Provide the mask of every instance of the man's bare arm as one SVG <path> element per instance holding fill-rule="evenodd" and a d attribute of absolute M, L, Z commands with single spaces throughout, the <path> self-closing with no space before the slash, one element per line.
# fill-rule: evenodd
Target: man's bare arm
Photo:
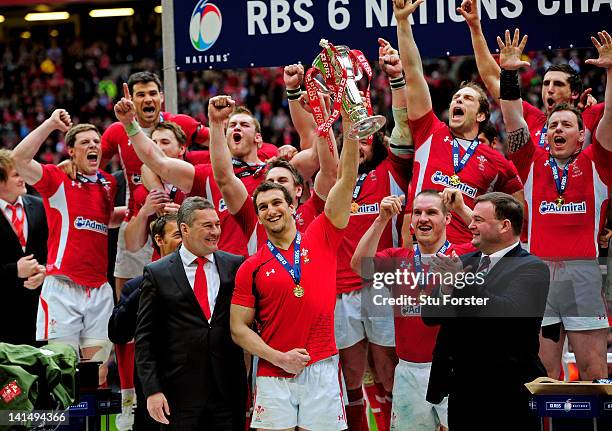
<path fill-rule="evenodd" d="M 599 59 L 590 59 L 585 62 L 607 69 L 607 74 L 604 107 L 604 114 L 598 125 L 595 136 L 598 142 L 608 151 L 612 151 L 612 36 L 606 31 L 598 32 L 599 40 L 593 36 L 591 39 L 599 54 Z"/>

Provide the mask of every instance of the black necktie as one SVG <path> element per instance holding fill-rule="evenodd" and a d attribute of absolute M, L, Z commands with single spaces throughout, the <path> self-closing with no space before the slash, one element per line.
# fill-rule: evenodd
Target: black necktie
<path fill-rule="evenodd" d="M 490 257 L 485 255 L 481 259 L 480 263 L 476 272 L 478 273 L 483 272 L 486 274 L 488 272 L 491 261 Z"/>

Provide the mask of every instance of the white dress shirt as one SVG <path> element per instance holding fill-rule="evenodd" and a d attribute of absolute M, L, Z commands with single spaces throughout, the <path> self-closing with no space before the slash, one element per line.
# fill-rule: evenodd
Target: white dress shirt
<path fill-rule="evenodd" d="M 213 254 L 203 256 L 208 260 L 204 265 L 204 271 L 206 276 L 208 296 L 208 300 L 210 307 L 210 313 L 211 319 L 213 313 L 219 290 L 220 280 L 217 268 L 215 263 Z M 188 281 L 192 290 L 194 289 L 195 278 L 197 267 L 197 257 L 183 245 L 180 246 L 179 253 Z"/>
<path fill-rule="evenodd" d="M 24 205 L 21 195 L 16 199 L 15 205 L 20 204 L 20 205 L 17 209 L 17 217 L 23 219 L 23 234 L 26 241 L 28 237 L 28 227 L 27 218 L 25 212 Z M 5 217 L 8 221 L 10 226 L 14 228 L 12 221 L 13 211 L 7 207 L 10 203 L 0 198 L 0 208 Z"/>
<path fill-rule="evenodd" d="M 488 272 L 490 272 L 496 263 L 509 252 L 513 249 L 518 245 L 520 244 L 520 241 L 516 242 L 510 246 L 495 252 L 490 255 L 488 255 L 491 260 L 491 262 L 487 271 Z M 481 262 L 483 261 L 482 260 L 486 255 L 483 254 L 481 257 Z"/>

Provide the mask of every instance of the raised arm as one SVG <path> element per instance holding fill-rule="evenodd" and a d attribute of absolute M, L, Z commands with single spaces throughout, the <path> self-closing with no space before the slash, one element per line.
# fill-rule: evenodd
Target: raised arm
<path fill-rule="evenodd" d="M 509 30 L 505 30 L 505 38 L 504 42 L 498 35 L 497 40 L 500 50 L 500 63 L 501 67 L 500 80 L 500 104 L 505 125 L 508 136 L 507 141 L 508 149 L 510 153 L 516 152 L 526 144 L 530 138 L 528 126 L 524 118 L 523 113 L 522 101 L 520 93 L 518 70 L 521 66 L 529 66 L 529 63 L 520 60 L 522 53 L 527 41 L 527 36 L 523 36 L 521 41 L 518 28 L 514 31 L 514 36 L 511 40 Z"/>
<path fill-rule="evenodd" d="M 62 109 L 58 109 L 53 112 L 51 116 L 47 119 L 38 127 L 26 136 L 12 151 L 12 157 L 16 170 L 26 183 L 31 185 L 37 183 L 42 177 L 43 172 L 42 167 L 34 158 L 42 145 L 51 133 L 56 130 L 63 132 L 67 132 L 72 125 L 71 118 L 67 111 Z"/>
<path fill-rule="evenodd" d="M 593 36 L 591 39 L 598 51 L 599 59 L 587 59 L 586 63 L 595 65 L 607 69 L 607 74 L 604 107 L 604 114 L 598 125 L 595 136 L 602 147 L 609 151 L 612 151 L 612 38 L 607 31 L 598 32 L 599 40 Z"/>
<path fill-rule="evenodd" d="M 464 0 L 459 8 L 457 8 L 457 12 L 463 16 L 467 24 L 469 29 L 478 72 L 486 87 L 489 93 L 497 101 L 500 97 L 500 68 L 490 51 L 484 36 L 478 11 L 478 1 L 472 0 Z"/>
<path fill-rule="evenodd" d="M 411 132 L 408 125 L 407 108 L 407 92 L 405 80 L 402 71 L 402 65 L 399 56 L 398 51 L 391 46 L 385 39 L 379 38 L 379 63 L 381 68 L 388 78 L 391 86 L 392 106 L 392 113 L 394 121 L 394 127 L 391 133 L 390 140 L 390 151 L 399 157 L 404 158 L 410 157 L 413 150 L 413 141 Z"/>
<path fill-rule="evenodd" d="M 287 93 L 289 109 L 292 122 L 300 138 L 300 149 L 305 150 L 314 146 L 317 137 L 316 132 L 316 124 L 313 117 L 300 106 L 301 84 L 304 77 L 304 67 L 299 64 L 293 64 L 285 67 L 283 77 Z"/>
<path fill-rule="evenodd" d="M 369 275 L 373 274 L 375 270 L 373 259 L 368 259 L 364 263 L 363 258 L 373 258 L 376 254 L 379 242 L 387 224 L 391 218 L 401 212 L 402 206 L 403 196 L 390 195 L 382 199 L 379 214 L 372 224 L 359 241 L 351 260 L 351 267 L 359 276 Z"/>
<path fill-rule="evenodd" d="M 225 129 L 224 124 L 234 110 L 235 102 L 228 96 L 217 96 L 210 99 L 209 104 L 208 111 L 210 135 L 210 157 L 214 178 L 230 213 L 235 214 L 240 210 L 248 197 L 247 189 L 240 179 L 235 176 L 232 163 L 232 156 L 229 148 L 225 140 Z"/>
<path fill-rule="evenodd" d="M 136 118 L 135 108 L 130 96 L 128 86 L 124 83 L 123 88 L 124 92 L 124 96 L 114 107 L 115 114 L 117 118 L 123 125 L 134 149 L 140 160 L 165 181 L 177 187 L 188 194 L 193 186 L 195 172 L 195 168 L 189 163 L 183 160 L 167 157 L 155 143 L 141 130 Z"/>
<path fill-rule="evenodd" d="M 131 252 L 137 252 L 146 244 L 148 237 L 148 225 L 149 217 L 164 209 L 165 204 L 171 201 L 165 191 L 154 189 L 147 196 L 144 204 L 136 216 L 131 218 L 126 227 L 125 232 L 125 237 L 126 249 Z"/>
<path fill-rule="evenodd" d="M 407 86 L 407 99 L 408 119 L 413 120 L 420 118 L 432 109 L 432 102 L 427 83 L 425 79 L 420 55 L 413 36 L 411 25 L 409 21 L 410 16 L 424 0 L 394 0 L 393 10 L 397 21 L 397 32 L 399 49 L 401 61 L 405 74 L 405 78 Z"/>
<path fill-rule="evenodd" d="M 344 142 L 340 160 L 338 179 L 330 191 L 326 202 L 324 212 L 336 228 L 343 228 L 347 226 L 349 221 L 352 198 L 352 194 L 356 181 L 359 162 L 359 152 L 358 148 L 359 144 L 357 140 L 348 138 L 347 133 L 351 125 L 348 119 L 348 115 L 342 110 L 344 138 Z"/>

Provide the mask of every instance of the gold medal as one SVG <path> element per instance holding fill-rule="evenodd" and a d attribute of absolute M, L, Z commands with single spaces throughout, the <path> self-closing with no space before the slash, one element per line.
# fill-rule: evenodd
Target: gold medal
<path fill-rule="evenodd" d="M 453 174 L 450 178 L 450 184 L 454 186 L 456 186 L 460 184 L 461 182 L 460 178 L 457 174 Z"/>
<path fill-rule="evenodd" d="M 304 289 L 298 284 L 293 288 L 293 293 L 295 297 L 299 298 L 303 297 L 304 293 Z"/>
<path fill-rule="evenodd" d="M 350 211 L 352 214 L 356 214 L 357 213 L 359 209 L 359 205 L 358 203 L 353 201 L 351 204 L 351 208 Z"/>
<path fill-rule="evenodd" d="M 560 208 L 564 203 L 564 198 L 561 196 L 560 196 L 555 200 L 556 206 Z"/>

